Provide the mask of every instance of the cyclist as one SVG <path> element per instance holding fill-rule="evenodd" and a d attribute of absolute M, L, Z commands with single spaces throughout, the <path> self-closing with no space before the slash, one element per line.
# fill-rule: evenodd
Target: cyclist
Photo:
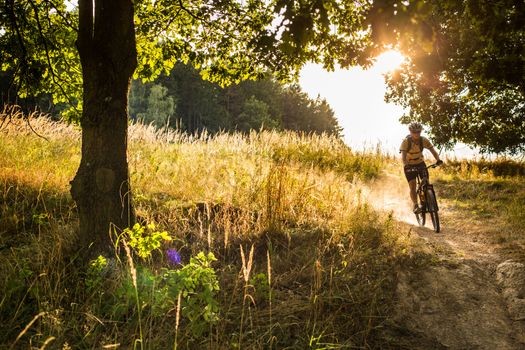
<path fill-rule="evenodd" d="M 429 176 L 424 160 L 423 153 L 424 148 L 428 149 L 435 158 L 438 165 L 443 163 L 430 141 L 425 137 L 421 136 L 422 126 L 419 122 L 413 122 L 409 124 L 410 134 L 404 139 L 400 147 L 400 152 L 402 156 L 402 160 L 404 167 L 404 172 L 409 185 L 410 193 L 410 197 L 413 203 L 413 209 L 414 213 L 420 213 L 422 208 L 419 208 L 417 203 L 416 186 L 416 179 L 418 174 L 423 178 Z"/>

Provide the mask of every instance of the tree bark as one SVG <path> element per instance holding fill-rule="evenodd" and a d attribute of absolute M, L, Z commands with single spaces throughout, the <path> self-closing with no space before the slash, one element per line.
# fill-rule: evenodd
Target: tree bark
<path fill-rule="evenodd" d="M 91 257 L 112 248 L 110 236 L 114 229 L 120 230 L 133 224 L 135 220 L 131 197 L 127 156 L 127 134 L 128 124 L 127 101 L 131 78 L 136 66 L 136 48 L 133 15 L 133 5 L 131 0 L 79 0 L 79 31 L 76 44 L 79 52 L 82 67 L 83 83 L 83 107 L 81 119 L 82 133 L 82 156 L 80 166 L 71 184 L 71 194 L 77 205 L 80 219 L 80 243 L 86 255 Z"/>

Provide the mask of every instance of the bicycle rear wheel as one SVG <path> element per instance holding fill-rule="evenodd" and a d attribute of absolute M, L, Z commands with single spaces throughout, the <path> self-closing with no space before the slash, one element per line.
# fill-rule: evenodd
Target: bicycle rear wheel
<path fill-rule="evenodd" d="M 428 188 L 426 192 L 426 199 L 428 207 L 428 211 L 430 215 L 433 226 L 435 232 L 438 233 L 440 232 L 440 225 L 437 202 L 435 194 L 432 188 Z"/>

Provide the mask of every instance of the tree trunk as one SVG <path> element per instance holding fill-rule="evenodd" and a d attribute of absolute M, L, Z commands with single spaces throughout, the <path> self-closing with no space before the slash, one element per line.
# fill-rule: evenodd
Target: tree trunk
<path fill-rule="evenodd" d="M 131 0 L 79 0 L 79 30 L 77 45 L 82 65 L 83 83 L 83 109 L 81 118 L 82 134 L 82 156 L 80 166 L 71 184 L 71 194 L 77 205 L 80 219 L 80 243 L 85 250 L 85 254 L 90 257 L 111 249 L 110 233 L 115 229 L 120 230 L 133 224 L 135 219 L 131 198 L 127 157 L 127 130 L 128 124 L 127 99 L 131 78 L 136 66 L 136 49 L 133 16 L 133 6 Z"/>

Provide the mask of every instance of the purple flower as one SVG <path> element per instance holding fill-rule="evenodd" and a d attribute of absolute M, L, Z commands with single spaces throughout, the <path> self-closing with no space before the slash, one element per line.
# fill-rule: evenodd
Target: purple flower
<path fill-rule="evenodd" d="M 181 263 L 181 257 L 179 253 L 176 249 L 168 249 L 167 252 L 168 259 L 171 264 L 176 265 Z"/>

